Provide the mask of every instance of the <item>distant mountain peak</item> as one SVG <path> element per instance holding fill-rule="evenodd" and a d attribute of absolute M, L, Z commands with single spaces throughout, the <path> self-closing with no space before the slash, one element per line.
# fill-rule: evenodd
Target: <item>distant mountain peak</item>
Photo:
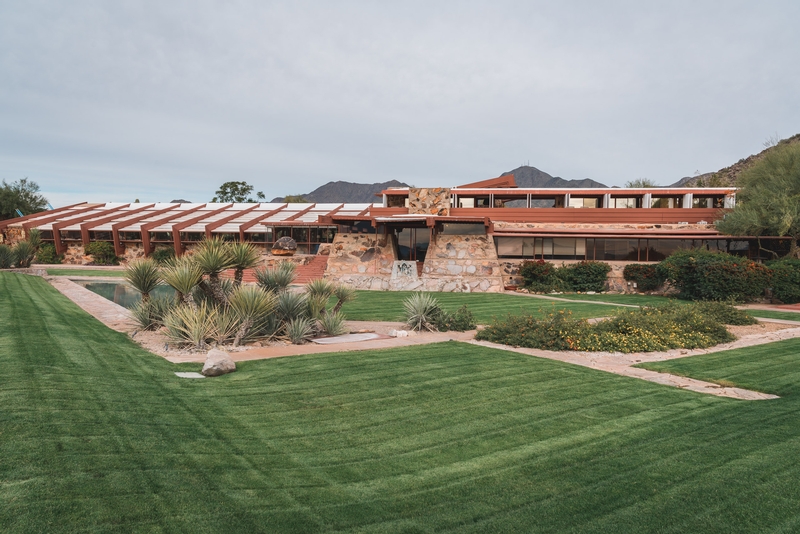
<path fill-rule="evenodd" d="M 568 180 L 558 177 L 554 177 L 543 171 L 531 166 L 525 165 L 504 173 L 503 172 L 502 176 L 513 174 L 518 187 L 523 188 L 608 188 L 605 184 L 590 179 L 574 180 Z"/>

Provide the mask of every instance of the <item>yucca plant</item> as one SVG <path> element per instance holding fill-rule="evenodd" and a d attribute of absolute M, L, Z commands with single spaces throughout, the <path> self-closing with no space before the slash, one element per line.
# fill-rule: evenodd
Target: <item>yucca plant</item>
<path fill-rule="evenodd" d="M 216 322 L 218 311 L 216 307 L 210 306 L 203 302 L 195 308 L 188 306 L 177 306 L 168 313 L 164 320 L 164 325 L 167 331 L 167 335 L 174 341 L 181 344 L 189 344 L 202 349 L 206 342 L 214 338 L 217 330 Z"/>
<path fill-rule="evenodd" d="M 437 300 L 427 293 L 418 292 L 412 295 L 403 301 L 406 323 L 412 330 L 421 331 L 419 330 L 435 331 L 437 320 L 441 313 L 441 309 Z"/>
<path fill-rule="evenodd" d="M 318 320 L 319 329 L 326 334 L 332 336 L 336 336 L 344 334 L 347 332 L 347 328 L 345 324 L 345 316 L 340 312 L 332 312 L 321 316 Z"/>
<path fill-rule="evenodd" d="M 296 265 L 291 262 L 285 261 L 272 268 L 266 268 L 256 269 L 254 272 L 258 285 L 263 289 L 268 291 L 281 292 L 285 291 L 288 287 L 296 279 Z"/>
<path fill-rule="evenodd" d="M 239 319 L 240 325 L 234 338 L 233 345 L 238 346 L 240 342 L 253 332 L 257 332 L 267 325 L 269 318 L 277 304 L 277 296 L 271 292 L 267 292 L 256 286 L 240 286 L 234 290 L 229 299 L 229 306 Z"/>
<path fill-rule="evenodd" d="M 333 284 L 327 280 L 323 279 L 316 279 L 307 283 L 305 286 L 306 293 L 311 297 L 320 297 L 326 300 L 332 296 L 335 288 Z"/>
<path fill-rule="evenodd" d="M 219 344 L 223 344 L 234 337 L 236 333 L 240 328 L 241 322 L 238 316 L 229 308 L 217 307 L 216 312 L 213 317 L 213 321 L 214 329 L 211 336 L 213 341 Z"/>
<path fill-rule="evenodd" d="M 144 258 L 131 261 L 125 266 L 125 278 L 135 289 L 141 293 L 143 303 L 150 299 L 150 294 L 162 281 L 160 270 L 157 262 L 150 258 Z"/>
<path fill-rule="evenodd" d="M 336 313 L 339 312 L 344 304 L 353 300 L 356 298 L 357 294 L 354 288 L 340 283 L 334 286 L 333 296 L 337 299 L 337 302 L 332 309 L 332 313 Z"/>
<path fill-rule="evenodd" d="M 18 268 L 29 268 L 35 256 L 36 250 L 30 242 L 26 241 L 19 241 L 13 248 L 14 262 Z"/>
<path fill-rule="evenodd" d="M 42 243 L 41 233 L 38 228 L 32 228 L 28 231 L 27 240 L 33 247 L 35 251 L 38 251 Z"/>
<path fill-rule="evenodd" d="M 243 280 L 244 270 L 252 268 L 258 265 L 261 257 L 261 253 L 253 244 L 249 243 L 236 242 L 229 244 L 231 255 L 233 259 L 234 277 L 234 282 L 235 286 L 240 286 Z"/>
<path fill-rule="evenodd" d="M 297 318 L 305 316 L 307 311 L 307 295 L 300 293 L 285 291 L 278 294 L 275 311 L 282 322 L 287 322 Z"/>
<path fill-rule="evenodd" d="M 4 244 L 0 244 L 0 269 L 8 269 L 12 267 L 14 263 L 15 255 L 11 247 Z"/>
<path fill-rule="evenodd" d="M 196 306 L 194 299 L 192 297 L 192 291 L 198 285 L 202 278 L 202 272 L 198 266 L 189 258 L 184 256 L 173 260 L 164 267 L 161 272 L 162 278 L 164 282 L 172 287 L 176 290 L 178 300 L 192 307 Z"/>
<path fill-rule="evenodd" d="M 297 317 L 285 323 L 285 331 L 286 335 L 293 344 L 302 344 L 313 336 L 313 321 L 306 317 Z"/>
<path fill-rule="evenodd" d="M 326 315 L 326 309 L 329 297 L 322 295 L 313 295 L 307 296 L 306 303 L 307 309 L 306 313 L 309 318 L 316 319 Z"/>
<path fill-rule="evenodd" d="M 175 299 L 162 296 L 146 300 L 141 300 L 135 304 L 129 309 L 134 319 L 141 328 L 145 330 L 156 329 L 164 325 L 164 318 L 175 306 Z"/>
<path fill-rule="evenodd" d="M 233 267 L 233 258 L 231 254 L 230 246 L 220 238 L 212 238 L 201 241 L 191 257 L 192 259 L 204 274 L 208 276 L 208 280 L 201 280 L 200 287 L 219 304 L 227 304 L 227 299 L 225 294 L 222 289 L 219 276 L 221 272 Z"/>

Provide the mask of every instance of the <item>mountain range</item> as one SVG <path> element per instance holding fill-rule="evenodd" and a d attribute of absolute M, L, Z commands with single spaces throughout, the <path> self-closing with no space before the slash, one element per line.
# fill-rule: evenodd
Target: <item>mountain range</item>
<path fill-rule="evenodd" d="M 309 193 L 301 195 L 307 202 L 324 203 L 371 203 L 381 201 L 377 195 L 383 190 L 392 187 L 409 187 L 409 185 L 395 180 L 380 183 L 364 184 L 342 181 L 329 182 Z M 800 133 L 767 147 L 759 153 L 740 160 L 736 163 L 717 171 L 683 178 L 665 187 L 698 187 L 702 186 L 721 187 L 735 185 L 739 174 L 761 158 L 775 146 L 786 143 L 800 143 Z M 513 174 L 518 187 L 531 188 L 607 188 L 605 184 L 590 179 L 568 180 L 553 176 L 534 167 L 525 165 L 504 173 L 501 176 Z M 271 202 L 283 202 L 285 197 L 277 197 Z M 463 180 L 463 184 L 470 180 Z M 442 184 L 431 184 L 435 186 Z"/>

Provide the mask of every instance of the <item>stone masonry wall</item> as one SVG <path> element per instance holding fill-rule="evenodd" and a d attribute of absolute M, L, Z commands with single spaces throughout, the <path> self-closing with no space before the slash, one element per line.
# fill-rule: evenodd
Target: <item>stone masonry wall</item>
<path fill-rule="evenodd" d="M 325 273 L 325 278 L 345 283 L 359 289 L 389 290 L 393 263 L 397 258 L 393 238 L 389 235 L 337 233 L 331 246 Z"/>
<path fill-rule="evenodd" d="M 502 270 L 496 254 L 493 238 L 487 235 L 440 235 L 436 236 L 428 249 L 421 279 L 426 290 L 450 292 L 503 292 Z"/>
<path fill-rule="evenodd" d="M 9 246 L 13 246 L 18 242 L 26 239 L 25 233 L 22 227 L 9 227 L 4 230 L 0 236 L 0 243 L 5 244 Z"/>
<path fill-rule="evenodd" d="M 451 197 L 449 188 L 409 188 L 409 214 L 413 214 L 436 215 L 445 216 L 449 215 Z"/>
<path fill-rule="evenodd" d="M 568 223 L 523 223 L 517 222 L 495 221 L 493 224 L 495 230 L 534 230 L 541 229 L 545 230 L 562 229 L 617 229 L 640 230 L 651 230 L 655 229 L 668 230 L 713 230 L 716 228 L 711 220 L 708 224 L 666 224 L 662 223 L 610 224 Z"/>

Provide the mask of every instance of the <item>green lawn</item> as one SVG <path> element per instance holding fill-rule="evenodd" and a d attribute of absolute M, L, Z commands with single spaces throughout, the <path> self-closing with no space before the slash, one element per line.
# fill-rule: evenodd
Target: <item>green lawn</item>
<path fill-rule="evenodd" d="M 800 342 L 781 343 L 758 352 L 737 351 L 687 359 L 704 362 L 705 372 L 753 384 L 784 397 L 775 401 L 746 402 L 703 395 L 561 363 L 463 344 L 449 343 L 397 350 L 294 357 L 242 363 L 236 373 L 215 379 L 189 380 L 174 377 L 173 370 L 199 369 L 198 365 L 175 366 L 140 349 L 124 335 L 108 330 L 37 278 L 1 273 L 0 282 L 0 531 L 13 533 L 90 531 L 207 532 L 791 532 L 800 527 L 800 394 Z"/>
<path fill-rule="evenodd" d="M 509 314 L 530 314 L 547 313 L 555 310 L 566 309 L 571 310 L 575 318 L 600 317 L 610 315 L 615 308 L 600 304 L 586 303 L 571 303 L 548 300 L 518 295 L 483 293 L 436 293 L 432 294 L 446 310 L 453 312 L 463 305 L 467 305 L 479 324 L 489 324 L 494 317 L 503 317 Z M 344 305 L 343 311 L 349 320 L 402 321 L 403 311 L 403 302 L 414 292 L 400 291 L 357 291 L 357 299 Z"/>
<path fill-rule="evenodd" d="M 754 309 L 747 309 L 748 313 L 755 317 L 759 317 L 777 319 L 787 320 L 792 321 L 800 321 L 800 313 L 796 312 L 790 312 L 766 310 Z"/>
<path fill-rule="evenodd" d="M 98 270 L 86 269 L 64 268 L 47 268 L 46 271 L 48 275 L 55 276 L 87 276 L 110 277 L 117 277 L 122 278 L 126 273 L 122 270 Z"/>
<path fill-rule="evenodd" d="M 582 294 L 568 293 L 570 294 L 546 295 L 549 296 L 571 300 L 591 302 L 599 301 L 620 304 L 642 306 L 655 306 L 665 304 L 674 300 L 666 297 L 650 295 L 636 294 L 609 294 L 605 293 L 591 294 Z"/>

